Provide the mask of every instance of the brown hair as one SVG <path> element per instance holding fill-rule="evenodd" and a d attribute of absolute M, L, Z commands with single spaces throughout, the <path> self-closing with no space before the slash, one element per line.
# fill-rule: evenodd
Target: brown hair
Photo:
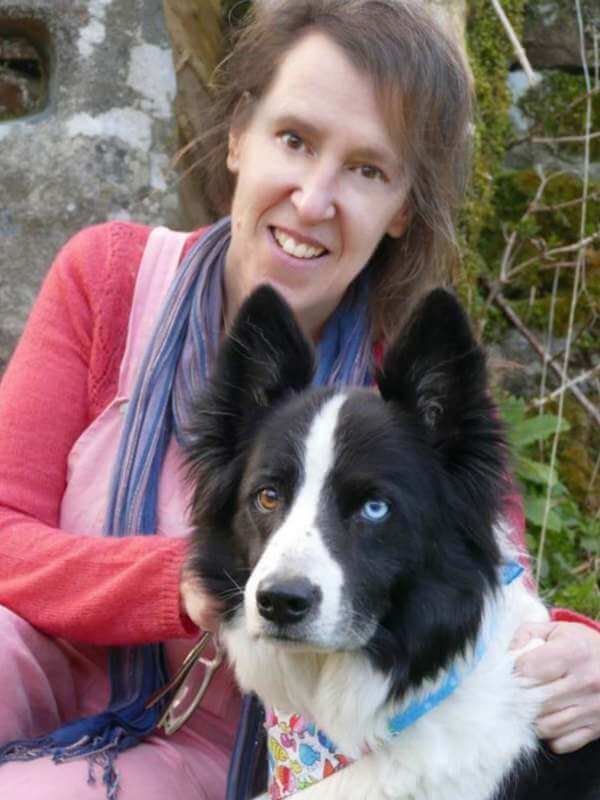
<path fill-rule="evenodd" d="M 353 65 L 372 78 L 390 132 L 408 166 L 411 181 L 409 226 L 400 240 L 385 235 L 370 262 L 372 317 L 377 336 L 389 337 L 425 290 L 443 275 L 456 258 L 455 214 L 463 196 L 469 164 L 469 123 L 471 111 L 471 83 L 464 59 L 457 45 L 444 34 L 414 0 L 275 0 L 258 6 L 235 37 L 233 49 L 214 74 L 214 99 L 202 144 L 202 167 L 205 196 L 213 212 L 228 213 L 236 184 L 226 167 L 227 132 L 236 113 L 236 124 L 245 124 L 239 115 L 252 114 L 253 102 L 238 104 L 243 94 L 257 101 L 268 90 L 278 65 L 300 38 L 315 30 L 325 34 L 342 49 Z"/>

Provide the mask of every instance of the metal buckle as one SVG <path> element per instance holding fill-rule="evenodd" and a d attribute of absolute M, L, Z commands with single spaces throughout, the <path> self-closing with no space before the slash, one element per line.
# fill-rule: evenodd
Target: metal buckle
<path fill-rule="evenodd" d="M 216 639 L 214 640 L 215 652 L 213 659 L 202 658 L 202 654 L 212 639 L 211 633 L 206 632 L 188 654 L 176 674 L 167 684 L 152 695 L 146 705 L 147 709 L 152 707 L 167 695 L 174 693 L 157 724 L 163 729 L 166 735 L 172 735 L 185 724 L 197 708 L 204 696 L 215 672 L 223 660 L 223 650 Z M 188 706 L 185 702 L 192 688 L 187 684 L 187 680 L 194 668 L 201 664 L 205 670 L 200 686 Z M 184 705 L 184 711 L 179 710 Z"/>

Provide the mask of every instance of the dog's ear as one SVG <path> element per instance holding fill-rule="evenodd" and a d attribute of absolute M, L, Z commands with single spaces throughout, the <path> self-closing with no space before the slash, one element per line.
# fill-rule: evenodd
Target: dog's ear
<path fill-rule="evenodd" d="M 463 422 L 482 404 L 489 407 L 486 397 L 486 370 L 484 353 L 475 340 L 465 313 L 456 298 L 447 290 L 435 289 L 426 296 L 416 309 L 407 327 L 393 343 L 387 353 L 377 381 L 382 397 L 386 400 L 395 402 L 404 410 L 415 415 L 420 422 L 427 438 L 433 445 L 440 446 L 450 441 L 459 433 Z"/>
<path fill-rule="evenodd" d="M 508 492 L 506 454 L 502 422 L 488 393 L 484 352 L 475 340 L 467 318 L 458 301 L 448 292 L 438 288 L 426 296 L 417 308 L 409 324 L 387 352 L 378 382 L 381 395 L 406 422 L 416 422 L 415 433 L 432 447 L 435 457 L 430 463 L 432 474 L 445 476 L 439 484 L 442 501 L 434 500 L 423 510 L 421 522 L 427 532 L 421 539 L 430 550 L 425 560 L 427 568 L 412 585 L 402 580 L 393 591 L 390 613 L 372 641 L 376 661 L 394 673 L 397 691 L 405 691 L 408 682 L 420 683 L 424 676 L 432 676 L 456 656 L 468 640 L 473 640 L 481 623 L 482 601 L 486 588 L 495 585 L 499 552 L 492 528 L 506 508 L 505 501 Z M 395 649 L 386 639 L 386 631 L 404 648 L 403 658 L 393 662 Z"/>
<path fill-rule="evenodd" d="M 255 290 L 240 308 L 232 327 L 219 352 L 212 384 L 220 398 L 230 406 L 230 410 L 246 415 L 254 408 L 271 407 L 290 394 L 301 391 L 311 383 L 314 367 L 313 353 L 297 322 L 291 309 L 282 297 L 271 287 L 264 285 Z"/>
<path fill-rule="evenodd" d="M 187 452 L 191 478 L 206 486 L 207 476 L 218 474 L 222 478 L 232 469 L 256 427 L 270 409 L 287 397 L 306 388 L 311 383 L 314 367 L 313 352 L 288 305 L 275 290 L 266 285 L 256 289 L 240 308 L 232 327 L 222 344 L 218 354 L 214 371 L 206 390 L 195 403 L 187 437 L 188 443 Z"/>

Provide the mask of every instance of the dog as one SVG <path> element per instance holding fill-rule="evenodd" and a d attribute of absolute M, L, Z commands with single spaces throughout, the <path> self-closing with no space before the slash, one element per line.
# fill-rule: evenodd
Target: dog
<path fill-rule="evenodd" d="M 267 708 L 271 786 L 264 798 L 287 797 L 302 789 L 302 800 L 542 800 L 597 800 L 600 796 L 600 747 L 598 741 L 570 755 L 556 757 L 535 738 L 534 721 L 544 699 L 543 688 L 528 686 L 516 675 L 509 645 L 521 622 L 548 620 L 548 611 L 531 590 L 504 521 L 510 492 L 507 451 L 501 421 L 489 396 L 484 355 L 456 298 L 444 289 L 433 290 L 418 306 L 406 331 L 391 346 L 376 377 L 376 388 L 313 387 L 314 355 L 285 301 L 266 285 L 247 298 L 220 350 L 211 382 L 195 406 L 188 459 L 192 493 L 192 568 L 222 614 L 221 638 L 242 690 L 256 693 Z"/>

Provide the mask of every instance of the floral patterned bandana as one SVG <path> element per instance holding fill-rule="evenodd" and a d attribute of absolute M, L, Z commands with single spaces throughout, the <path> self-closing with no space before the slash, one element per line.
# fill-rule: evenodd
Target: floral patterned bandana
<path fill-rule="evenodd" d="M 354 761 L 340 753 L 335 745 L 316 725 L 297 714 L 283 712 L 275 709 L 269 709 L 266 716 L 267 741 L 269 768 L 269 793 L 271 800 L 280 800 L 312 785 L 342 769 Z"/>

